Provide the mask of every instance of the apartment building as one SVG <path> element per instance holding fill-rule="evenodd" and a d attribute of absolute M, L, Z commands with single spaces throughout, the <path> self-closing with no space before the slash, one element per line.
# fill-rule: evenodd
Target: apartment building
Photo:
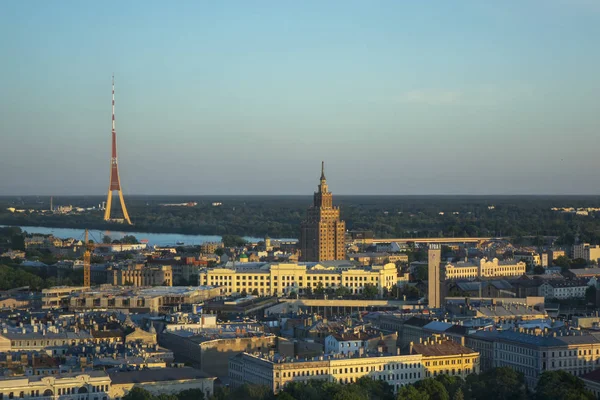
<path fill-rule="evenodd" d="M 246 383 L 268 385 L 276 394 L 289 382 L 306 382 L 310 380 L 320 380 L 343 383 L 352 383 L 365 376 L 375 380 L 387 381 L 397 391 L 403 386 L 414 383 L 428 376 L 436 376 L 442 373 L 464 377 L 467 373 L 479 372 L 479 354 L 472 350 L 440 338 L 435 341 L 415 345 L 411 350 L 411 354 L 406 355 L 385 353 L 369 354 L 359 352 L 352 355 L 328 355 L 305 359 L 284 358 L 278 355 L 268 357 L 243 353 L 231 358 L 229 364 L 229 375 L 231 387 L 236 387 Z"/>
<path fill-rule="evenodd" d="M 489 367 L 509 367 L 524 374 L 528 387 L 535 387 L 540 376 L 544 371 L 557 370 L 564 370 L 576 376 L 581 376 L 598 368 L 600 364 L 600 340 L 594 335 L 570 331 L 562 331 L 549 333 L 545 331 L 521 328 L 507 331 L 478 331 L 467 338 L 467 344 L 480 353 L 482 358 L 482 365 Z"/>
<path fill-rule="evenodd" d="M 200 284 L 220 286 L 223 294 L 240 293 L 244 292 L 251 293 L 256 290 L 260 296 L 271 296 L 286 293 L 292 290 L 302 293 L 308 288 L 314 291 L 320 288 L 326 289 L 345 286 L 354 294 L 362 293 L 366 285 L 374 285 L 382 295 L 384 288 L 390 290 L 397 284 L 398 276 L 395 264 L 357 268 L 341 268 L 334 265 L 282 263 L 278 264 L 261 264 L 253 268 L 218 268 L 208 269 L 200 272 Z"/>
<path fill-rule="evenodd" d="M 588 283 L 584 280 L 573 280 L 569 281 L 563 280 L 557 280 L 553 281 L 547 281 L 541 284 L 538 289 L 539 291 L 539 296 L 549 299 L 563 299 L 584 298 L 587 290 L 589 287 Z"/>
<path fill-rule="evenodd" d="M 80 400 L 82 397 L 91 400 L 108 400 L 111 383 L 110 378 L 106 372 L 102 371 L 86 371 L 88 372 L 70 373 L 65 373 L 53 376 L 22 376 L 0 377 L 0 398 L 9 399 L 31 399 L 38 398 L 53 399 L 58 398 L 66 400 Z"/>
<path fill-rule="evenodd" d="M 502 261 L 496 258 L 490 260 L 486 258 L 472 261 L 465 261 L 454 263 L 449 263 L 444 267 L 445 271 L 445 280 L 459 280 L 483 278 L 512 277 L 519 277 L 526 273 L 526 266 L 525 262 L 512 260 Z"/>

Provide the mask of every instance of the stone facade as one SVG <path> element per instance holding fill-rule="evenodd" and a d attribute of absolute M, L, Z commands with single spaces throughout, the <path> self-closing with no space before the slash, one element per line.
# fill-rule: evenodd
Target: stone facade
<path fill-rule="evenodd" d="M 308 209 L 306 220 L 302 222 L 301 227 L 300 238 L 301 260 L 308 261 L 343 260 L 346 258 L 345 246 L 345 222 L 340 220 L 340 212 L 339 207 L 334 207 L 332 203 L 332 193 L 328 191 L 328 187 L 326 181 L 323 168 L 318 189 L 314 194 L 313 205 Z"/>

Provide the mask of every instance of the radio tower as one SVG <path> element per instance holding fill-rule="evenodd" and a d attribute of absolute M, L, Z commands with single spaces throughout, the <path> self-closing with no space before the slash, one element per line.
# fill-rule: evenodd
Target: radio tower
<path fill-rule="evenodd" d="M 110 179 L 107 199 L 104 217 L 105 222 L 111 220 L 110 215 L 112 202 L 113 192 L 118 191 L 122 211 L 124 219 L 129 225 L 133 225 L 129 217 L 125 204 L 123 194 L 121 188 L 118 170 L 117 153 L 115 119 L 114 74 L 112 80 L 112 152 L 110 170 Z"/>

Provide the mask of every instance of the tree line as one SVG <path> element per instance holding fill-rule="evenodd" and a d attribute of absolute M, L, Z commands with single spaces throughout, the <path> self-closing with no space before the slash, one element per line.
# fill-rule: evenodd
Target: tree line
<path fill-rule="evenodd" d="M 345 400 L 594 400 L 595 396 L 585 386 L 581 379 L 564 371 L 547 371 L 542 374 L 533 392 L 526 385 L 523 374 L 506 367 L 492 369 L 480 374 L 469 375 L 466 380 L 455 376 L 441 375 L 401 387 L 397 394 L 387 382 L 364 377 L 351 384 L 343 384 L 322 381 L 294 382 L 288 383 L 276 396 L 268 386 L 246 384 L 236 388 L 220 387 L 216 389 L 210 400 Z M 156 396 L 141 388 L 134 388 L 122 400 L 201 400 L 206 399 L 202 391 L 193 389 L 184 391 L 176 395 L 162 395 Z"/>
<path fill-rule="evenodd" d="M 551 207 L 600 207 L 600 199 L 596 196 L 406 196 L 334 196 L 334 202 L 341 208 L 341 215 L 349 230 L 371 230 L 378 237 L 408 238 L 413 237 L 511 237 L 517 242 L 527 240 L 543 245 L 545 236 L 559 237 L 559 243 L 571 244 L 578 238 L 583 242 L 600 243 L 600 215 L 593 213 L 587 216 L 552 211 Z M 224 196 L 219 198 L 198 196 L 185 197 L 129 196 L 128 208 L 136 225 L 130 226 L 102 221 L 101 211 L 65 215 L 33 213 L 11 213 L 5 209 L 18 203 L 15 198 L 0 198 L 0 223 L 16 225 L 36 225 L 57 227 L 106 229 L 189 234 L 263 236 L 296 238 L 299 234 L 299 226 L 313 200 L 307 196 Z M 84 207 L 96 205 L 103 199 L 94 197 L 64 198 L 64 201 Z M 18 205 L 24 208 L 41 209 L 49 205 L 39 204 L 37 198 L 20 198 Z M 197 201 L 196 207 L 163 207 L 162 202 Z M 222 207 L 211 206 L 216 199 L 222 202 Z"/>

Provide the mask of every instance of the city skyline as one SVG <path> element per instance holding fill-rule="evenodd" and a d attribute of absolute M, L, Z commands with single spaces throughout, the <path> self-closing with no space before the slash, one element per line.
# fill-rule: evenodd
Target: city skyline
<path fill-rule="evenodd" d="M 319 162 L 325 159 L 332 190 L 337 195 L 398 195 L 599 194 L 595 142 L 600 123 L 594 94 L 600 89 L 600 55 L 595 50 L 600 32 L 600 8 L 596 2 L 553 0 L 413 4 L 344 2 L 249 5 L 239 1 L 229 5 L 182 2 L 177 9 L 157 2 L 98 5 L 65 2 L 57 5 L 4 4 L 0 19 L 0 34 L 11 39 L 0 43 L 6 61 L 0 68 L 5 80 L 1 106 L 3 144 L 0 148 L 0 193 L 6 195 L 99 195 L 105 192 L 110 151 L 110 77 L 114 71 L 118 83 L 117 125 L 121 179 L 127 196 L 140 194 L 215 195 L 307 195 L 312 192 Z"/>

